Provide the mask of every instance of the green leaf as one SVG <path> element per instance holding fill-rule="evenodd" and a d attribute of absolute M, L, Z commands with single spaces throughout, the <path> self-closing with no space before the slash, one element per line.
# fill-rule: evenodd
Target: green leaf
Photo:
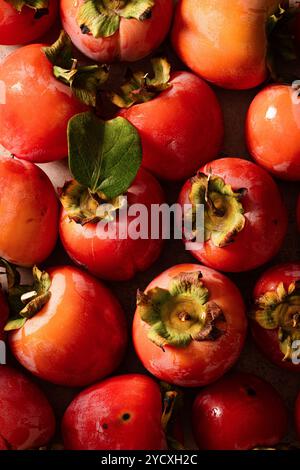
<path fill-rule="evenodd" d="M 77 60 L 72 58 L 72 44 L 68 35 L 63 31 L 62 31 L 57 41 L 51 46 L 43 48 L 43 50 L 49 60 L 53 65 L 53 74 L 58 80 L 70 87 L 75 97 L 88 106 L 96 106 L 97 96 L 98 92 L 101 88 L 102 84 L 108 80 L 108 68 L 104 65 L 97 65 L 79 66 Z"/>
<path fill-rule="evenodd" d="M 224 247 L 236 239 L 235 238 L 244 228 L 246 220 L 244 216 L 244 209 L 241 200 L 246 193 L 246 190 L 242 188 L 235 191 L 219 176 L 210 174 L 208 175 L 199 172 L 196 177 L 192 178 L 191 192 L 189 197 L 193 207 L 193 228 L 196 235 L 198 228 L 195 224 L 196 218 L 197 205 L 204 204 L 204 235 L 205 241 L 211 240 L 215 247 Z"/>
<path fill-rule="evenodd" d="M 44 271 L 40 271 L 35 265 L 33 269 L 33 277 L 34 281 L 32 285 L 26 285 L 20 284 L 20 275 L 16 268 L 5 260 L 0 257 L 0 266 L 5 266 L 8 283 L 8 301 L 10 313 L 10 317 L 4 329 L 6 331 L 16 330 L 24 326 L 27 319 L 32 317 L 41 310 L 42 307 L 50 300 L 51 294 L 50 290 L 51 284 L 51 279 L 48 273 Z"/>
<path fill-rule="evenodd" d="M 105 195 L 106 199 L 112 199 L 123 193 L 127 190 L 134 179 L 140 166 L 142 158 L 142 149 L 140 137 L 135 127 L 124 118 L 118 117 L 110 121 L 103 121 L 98 118 L 91 112 L 87 112 L 75 116 L 69 121 L 68 130 L 69 158 L 69 165 L 71 173 L 78 183 L 89 188 L 92 193 L 100 193 Z"/>
<path fill-rule="evenodd" d="M 89 223 L 97 223 L 101 220 L 111 221 L 115 219 L 117 211 L 126 205 L 126 200 L 124 196 L 120 195 L 112 199 L 107 203 L 97 194 L 92 194 L 88 188 L 80 184 L 75 180 L 70 180 L 72 181 L 66 182 L 60 193 L 60 200 L 63 207 L 68 216 L 69 219 L 81 224 L 82 225 Z"/>
<path fill-rule="evenodd" d="M 27 320 L 26 318 L 22 317 L 17 317 L 12 319 L 7 322 L 4 328 L 4 331 L 10 331 L 17 330 L 23 327 L 25 324 Z"/>
<path fill-rule="evenodd" d="M 213 302 L 208 302 L 209 298 L 209 292 L 202 282 L 202 275 L 200 271 L 189 273 L 181 273 L 170 281 L 168 289 L 164 289 L 156 287 L 146 292 L 138 291 L 137 298 L 137 310 L 142 320 L 151 327 L 148 332 L 148 338 L 155 344 L 163 349 L 168 344 L 177 347 L 186 347 L 193 341 L 214 341 L 222 332 L 218 327 L 218 321 L 226 321 L 221 308 Z"/>
<path fill-rule="evenodd" d="M 93 65 L 89 66 L 82 66 L 77 68 L 65 69 L 54 65 L 54 76 L 59 80 L 70 86 L 73 93 L 80 101 L 89 106 L 96 106 L 97 98 L 97 94 L 103 83 L 105 83 L 108 78 L 108 72 L 105 66 L 97 65 Z"/>
<path fill-rule="evenodd" d="M 133 73 L 130 79 L 126 83 L 121 86 L 120 90 L 116 93 L 110 93 L 110 99 L 115 105 L 121 108 L 129 108 L 134 104 L 146 102 L 152 100 L 156 95 L 170 87 L 170 77 L 171 67 L 166 58 L 153 58 L 151 62 L 154 74 L 152 78 L 147 73 L 140 71 Z"/>
<path fill-rule="evenodd" d="M 87 0 L 81 6 L 77 17 L 77 21 L 83 33 L 91 32 L 95 38 L 112 36 L 119 29 L 120 19 L 118 15 L 114 12 L 104 8 L 101 1 L 93 0 Z"/>
<path fill-rule="evenodd" d="M 34 9 L 37 11 L 41 10 L 45 10 L 46 14 L 48 9 L 49 4 L 49 0 L 5 0 L 6 2 L 10 4 L 19 12 L 21 12 L 23 7 L 26 6 L 30 8 Z"/>
<path fill-rule="evenodd" d="M 51 297 L 51 293 L 52 292 L 48 291 L 44 293 L 42 292 L 36 297 L 28 303 L 26 305 L 20 312 L 20 315 L 24 318 L 28 319 L 31 318 L 42 309 L 43 306 L 47 304 Z"/>
<path fill-rule="evenodd" d="M 42 271 L 36 266 L 34 266 L 33 269 L 34 284 L 34 288 L 38 294 L 44 294 L 48 292 L 51 286 L 51 280 L 50 276 L 46 271 Z"/>
<path fill-rule="evenodd" d="M 77 17 L 77 22 L 79 25 L 83 34 L 90 33 L 95 37 L 110 37 L 118 31 L 120 23 L 120 16 L 129 19 L 133 18 L 138 20 L 143 21 L 151 17 L 153 7 L 155 3 L 154 0 L 84 0 L 84 1 L 79 10 Z"/>
<path fill-rule="evenodd" d="M 58 39 L 54 43 L 53 45 L 49 46 L 43 48 L 43 50 L 48 59 L 53 65 L 61 67 L 65 69 L 71 69 L 73 65 L 72 52 L 72 43 L 68 35 L 62 30 Z"/>
<path fill-rule="evenodd" d="M 125 18 L 129 19 L 134 18 L 138 20 L 143 21 L 150 18 L 152 13 L 152 9 L 155 4 L 155 0 L 132 0 L 127 2 L 123 9 L 119 9 L 119 15 Z"/>

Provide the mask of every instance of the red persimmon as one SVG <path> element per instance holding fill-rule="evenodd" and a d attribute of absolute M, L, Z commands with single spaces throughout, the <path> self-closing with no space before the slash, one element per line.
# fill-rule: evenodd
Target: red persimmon
<path fill-rule="evenodd" d="M 203 263 L 215 269 L 223 271 L 238 272 L 250 270 L 267 262 L 279 251 L 287 230 L 287 215 L 277 186 L 269 174 L 257 165 L 243 159 L 235 158 L 223 158 L 209 163 L 200 169 L 195 177 L 186 182 L 180 194 L 179 201 L 184 210 L 185 203 L 197 208 L 200 204 L 204 204 L 204 243 L 197 242 L 190 244 L 189 248 L 194 256 Z M 196 226 L 192 219 L 192 233 L 186 234 L 192 241 L 202 227 Z"/>
<path fill-rule="evenodd" d="M 268 75 L 266 59 L 268 46 L 267 42 L 266 29 L 268 19 L 279 7 L 280 0 L 256 0 L 252 2 L 241 0 L 237 2 L 231 2 L 230 7 L 227 0 L 203 0 L 199 2 L 192 0 L 180 0 L 177 7 L 172 35 L 173 45 L 178 55 L 189 68 L 202 77 L 224 88 L 237 89 L 245 89 L 255 87 L 264 81 Z"/>
<path fill-rule="evenodd" d="M 41 2 L 36 1 L 25 1 L 19 12 L 13 5 L 14 0 L 0 0 L 0 44 L 5 45 L 19 45 L 28 43 L 35 40 L 47 32 L 54 22 L 58 12 L 58 0 L 52 0 Z M 39 6 L 35 7 L 38 3 L 43 3 L 45 7 L 41 8 Z M 29 3 L 33 7 L 28 7 Z"/>
<path fill-rule="evenodd" d="M 138 130 L 141 138 L 143 150 L 143 158 L 142 165 L 158 177 L 169 180 L 179 180 L 191 176 L 199 166 L 215 158 L 221 147 L 224 133 L 222 111 L 214 93 L 205 82 L 193 74 L 186 72 L 177 72 L 171 75 L 170 87 L 165 90 L 152 100 L 145 103 L 137 104 L 128 109 L 122 110 L 120 114 L 131 122 Z"/>
<path fill-rule="evenodd" d="M 89 270 L 93 274 L 103 279 L 120 280 L 126 280 L 131 278 L 138 272 L 147 269 L 157 258 L 161 251 L 163 242 L 160 238 L 156 239 L 149 237 L 133 239 L 128 232 L 130 225 L 140 216 L 126 215 L 126 220 L 115 219 L 110 225 L 111 231 L 116 233 L 116 237 L 109 237 L 106 232 L 106 227 L 100 222 L 90 222 L 83 225 L 79 222 L 70 219 L 66 211 L 62 210 L 60 222 L 60 237 L 66 251 L 75 262 Z M 129 208 L 135 204 L 143 204 L 147 209 L 147 217 L 149 217 L 149 232 L 150 230 L 150 213 L 151 205 L 164 203 L 164 197 L 161 187 L 154 177 L 144 169 L 140 169 L 135 179 L 125 194 Z M 123 239 L 118 235 L 124 230 Z"/>
<path fill-rule="evenodd" d="M 281 367 L 300 372 L 300 320 L 299 316 L 300 304 L 300 263 L 286 263 L 271 268 L 265 272 L 257 282 L 254 291 L 254 304 L 252 314 L 252 331 L 254 339 L 260 349 L 270 361 Z"/>
<path fill-rule="evenodd" d="M 290 180 L 300 180 L 300 98 L 298 97 L 299 91 L 288 85 L 271 85 L 259 92 L 252 102 L 248 111 L 246 123 L 246 133 L 247 145 L 250 153 L 256 161 L 259 164 L 279 178 Z"/>
<path fill-rule="evenodd" d="M 73 97 L 70 88 L 56 79 L 53 74 L 53 66 L 44 53 L 41 44 L 32 44 L 19 49 L 9 55 L 0 66 L 0 84 L 4 94 L 0 107 L 0 143 L 12 154 L 22 159 L 34 162 L 43 163 L 61 159 L 67 157 L 68 153 L 67 144 L 67 125 L 70 118 L 74 115 L 86 109 L 86 106 Z"/>
<path fill-rule="evenodd" d="M 0 450 L 23 450 L 37 448 L 47 444 L 54 434 L 55 426 L 55 419 L 51 408 L 44 394 L 39 390 L 35 384 L 20 372 L 7 366 L 0 366 L 0 405 L 1 409 L 0 420 Z"/>
<path fill-rule="evenodd" d="M 61 17 L 64 28 L 71 38 L 76 47 L 88 57 L 102 63 L 118 60 L 131 62 L 145 57 L 158 47 L 168 33 L 172 17 L 173 5 L 172 0 L 166 0 L 144 1 L 143 10 L 136 17 L 134 9 L 131 15 L 124 18 L 122 12 L 119 18 L 117 14 L 112 14 L 116 5 L 119 10 L 124 6 L 128 9 L 132 4 L 137 3 L 131 0 L 125 1 L 107 0 L 104 7 L 101 1 L 80 0 L 76 2 L 72 0 L 61 0 Z M 107 23 L 103 23 L 97 29 L 97 16 L 101 16 L 97 10 L 97 3 L 101 4 L 103 16 L 107 14 L 106 19 Z M 89 3 L 93 3 L 93 11 L 82 15 L 82 9 L 90 7 Z M 106 27 L 110 21 L 121 21 L 111 29 Z"/>
<path fill-rule="evenodd" d="M 0 198 L 1 227 L 0 234 L 0 256 L 13 263 L 22 266 L 32 266 L 45 260 L 51 253 L 55 245 L 58 232 L 58 203 L 54 188 L 45 173 L 37 166 L 29 162 L 21 161 L 8 157 L 0 156 L 0 183 L 2 188 Z"/>
<path fill-rule="evenodd" d="M 184 264 L 175 266 L 162 273 L 149 284 L 144 292 L 138 292 L 137 307 L 133 324 L 133 339 L 136 352 L 146 369 L 161 380 L 184 387 L 203 386 L 218 379 L 234 364 L 241 352 L 244 343 L 247 325 L 242 297 L 234 284 L 225 276 L 209 268 L 194 264 Z"/>
<path fill-rule="evenodd" d="M 268 383 L 254 375 L 242 373 L 235 373 L 227 376 L 203 390 L 198 394 L 193 406 L 193 430 L 195 439 L 199 447 L 206 450 L 249 450 L 259 447 L 273 446 L 279 443 L 287 431 L 287 413 L 283 401 L 275 389 Z"/>
<path fill-rule="evenodd" d="M 153 450 L 166 449 L 166 441 L 161 421 L 162 415 L 162 400 L 159 387 L 150 377 L 134 374 L 130 374 L 107 379 L 85 390 L 78 395 L 69 406 L 64 415 L 62 425 L 62 433 L 66 449 L 75 450 Z"/>
<path fill-rule="evenodd" d="M 121 362 L 127 342 L 127 332 L 124 314 L 117 300 L 105 286 L 85 272 L 73 267 L 67 266 L 52 268 L 48 273 L 37 274 L 35 279 L 38 285 L 35 289 L 40 293 L 38 297 L 33 299 L 27 307 L 30 311 L 35 310 L 35 315 L 24 322 L 20 317 L 21 325 L 17 325 L 18 329 L 9 332 L 8 338 L 11 351 L 23 366 L 42 379 L 58 384 L 69 386 L 82 386 L 87 385 L 112 373 Z M 5 326 L 7 330 L 15 328 L 13 320 Z"/>

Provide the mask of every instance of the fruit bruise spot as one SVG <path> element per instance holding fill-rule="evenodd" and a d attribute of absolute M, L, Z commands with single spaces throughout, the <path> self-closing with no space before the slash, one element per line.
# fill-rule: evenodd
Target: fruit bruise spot
<path fill-rule="evenodd" d="M 80 27 L 81 33 L 84 34 L 88 34 L 90 33 L 90 29 L 84 24 L 81 24 Z"/>
<path fill-rule="evenodd" d="M 130 420 L 131 416 L 129 413 L 124 413 L 121 418 L 122 418 L 122 420 L 126 422 L 126 421 Z"/>
<path fill-rule="evenodd" d="M 107 428 L 108 430 L 108 424 L 107 423 L 103 423 L 102 428 L 106 430 Z"/>
<path fill-rule="evenodd" d="M 49 9 L 47 8 L 42 8 L 37 10 L 34 16 L 34 19 L 38 20 L 39 19 L 49 14 Z"/>
<path fill-rule="evenodd" d="M 255 389 L 250 386 L 247 386 L 249 387 L 245 387 L 247 388 L 245 389 L 248 396 L 252 397 L 256 396 L 256 392 Z"/>

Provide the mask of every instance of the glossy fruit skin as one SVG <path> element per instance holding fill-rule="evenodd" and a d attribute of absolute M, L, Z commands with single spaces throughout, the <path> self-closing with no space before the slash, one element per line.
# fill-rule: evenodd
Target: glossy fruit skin
<path fill-rule="evenodd" d="M 48 443 L 54 434 L 55 426 L 55 419 L 50 405 L 41 390 L 28 378 L 20 372 L 10 367 L 1 365 L 0 368 L 0 404 L 1 408 L 0 423 L 0 450 L 24 450 L 38 448 Z"/>
<path fill-rule="evenodd" d="M 296 424 L 296 428 L 298 435 L 299 441 L 300 439 L 300 395 L 299 393 L 296 403 L 295 414 Z"/>
<path fill-rule="evenodd" d="M 252 334 L 256 344 L 264 355 L 273 363 L 281 368 L 290 370 L 296 372 L 300 372 L 300 364 L 296 365 L 291 362 L 283 361 L 284 356 L 280 349 L 278 341 L 278 329 L 272 330 L 268 330 L 260 326 L 254 319 L 251 323 Z M 257 282 L 254 289 L 253 298 L 254 301 L 267 292 L 275 290 L 279 283 L 283 282 L 285 288 L 287 289 L 290 284 L 300 279 L 300 263 L 284 263 L 268 269 L 260 278 Z"/>
<path fill-rule="evenodd" d="M 61 216 L 60 223 L 60 237 L 65 249 L 74 262 L 84 267 L 93 274 L 102 279 L 117 280 L 127 280 L 132 278 L 137 272 L 146 270 L 158 257 L 161 251 L 163 244 L 162 239 L 132 239 L 128 237 L 123 239 L 111 239 L 106 236 L 104 232 L 103 227 L 98 224 L 88 223 L 84 225 L 71 221 L 63 209 Z M 150 214 L 150 204 L 160 204 L 164 203 L 164 196 L 160 186 L 153 176 L 143 169 L 140 169 L 134 181 L 127 192 L 128 206 L 135 204 L 144 204 L 149 210 Z M 128 228 L 134 217 L 127 216 L 127 223 Z M 120 224 L 117 220 L 115 224 Z M 124 226 L 122 221 L 120 226 Z"/>
<path fill-rule="evenodd" d="M 252 374 L 238 373 L 232 373 L 206 388 L 198 394 L 193 406 L 193 430 L 195 439 L 200 449 L 213 450 L 249 450 L 259 447 L 278 445 L 287 432 L 287 413 L 282 399 L 274 388 L 268 383 Z"/>
<path fill-rule="evenodd" d="M 224 129 L 222 111 L 215 95 L 211 88 L 202 80 L 195 75 L 188 72 L 177 72 L 171 75 L 170 88 L 162 92 L 151 101 L 135 105 L 128 109 L 122 110 L 120 114 L 131 122 L 138 130 L 141 137 L 143 149 L 143 157 L 142 166 L 160 178 L 170 180 L 179 180 L 191 176 L 199 166 L 215 158 L 221 147 L 223 141 Z"/>
<path fill-rule="evenodd" d="M 9 333 L 9 342 L 12 352 L 23 366 L 42 379 L 58 384 L 68 386 L 84 386 L 96 381 L 113 372 L 122 360 L 127 342 L 127 333 L 124 315 L 118 302 L 109 290 L 101 283 L 86 273 L 74 267 L 67 266 L 54 268 L 48 271 L 52 280 L 50 300 L 35 316 L 27 321 L 22 329 Z"/>
<path fill-rule="evenodd" d="M 47 175 L 38 167 L 30 162 L 22 161 L 10 157 L 0 156 L 0 179 L 1 191 L 0 202 L 1 220 L 0 243 L 0 256 L 12 263 L 29 267 L 42 262 L 48 257 L 54 248 L 58 233 L 58 203 L 54 189 Z"/>
<path fill-rule="evenodd" d="M 300 180 L 300 100 L 297 96 L 296 92 L 291 86 L 285 85 L 270 85 L 257 94 L 251 104 L 247 114 L 246 125 L 246 137 L 248 149 L 250 153 L 256 161 L 259 164 L 279 178 L 290 180 Z"/>
<path fill-rule="evenodd" d="M 163 450 L 167 448 L 164 433 L 161 425 L 162 407 L 162 400 L 159 386 L 149 377 L 136 374 L 130 374 L 110 378 L 83 391 L 76 397 L 66 410 L 62 423 L 62 431 L 65 448 L 71 450 Z M 121 419 L 124 414 L 130 414 L 130 419 L 126 420 Z"/>
<path fill-rule="evenodd" d="M 61 0 L 60 6 L 62 23 L 65 30 L 71 38 L 75 46 L 84 54 L 88 57 L 96 61 L 104 63 L 116 61 L 126 61 L 133 62 L 147 56 L 158 47 L 168 33 L 172 17 L 173 8 L 173 4 L 172 0 L 156 0 L 155 5 L 152 11 L 152 17 L 144 21 L 139 21 L 135 19 L 129 19 L 121 18 L 119 30 L 112 36 L 105 38 L 96 38 L 89 34 L 82 34 L 76 19 L 78 11 L 84 0 L 80 0 L 76 2 L 72 0 Z"/>
<path fill-rule="evenodd" d="M 1 65 L 0 72 L 0 81 L 6 90 L 5 97 L 5 103 L 0 105 L 0 143 L 12 154 L 22 159 L 37 163 L 43 163 L 61 159 L 66 157 L 68 153 L 67 146 L 67 125 L 70 118 L 74 115 L 86 110 L 86 107 L 73 97 L 70 88 L 55 79 L 53 75 L 52 66 L 41 49 L 44 45 L 38 44 L 32 44 L 19 49 L 10 54 Z"/>
<path fill-rule="evenodd" d="M 22 45 L 35 40 L 47 32 L 54 22 L 57 16 L 58 10 L 58 0 L 49 0 L 49 13 L 38 19 L 34 18 L 35 14 L 35 10 L 26 6 L 23 7 L 21 13 L 18 13 L 15 8 L 4 0 L 0 0 L 0 45 Z"/>
<path fill-rule="evenodd" d="M 5 336 L 4 333 L 4 327 L 6 323 L 8 316 L 8 308 L 4 294 L 2 290 L 1 289 L 1 283 L 0 286 L 0 341 L 3 341 Z"/>
<path fill-rule="evenodd" d="M 224 88 L 235 89 L 247 89 L 257 86 L 267 78 L 266 54 L 267 50 L 266 25 L 267 18 L 276 10 L 280 2 L 276 0 L 253 0 L 250 5 L 249 0 L 238 0 L 229 6 L 227 0 L 203 0 L 197 3 L 193 0 L 181 0 L 177 6 L 172 34 L 172 40 L 175 50 L 179 56 L 188 67 L 200 76 Z"/>
<path fill-rule="evenodd" d="M 247 191 L 241 200 L 245 213 L 246 223 L 242 231 L 238 233 L 233 242 L 224 247 L 217 247 L 210 240 L 190 251 L 195 258 L 204 264 L 218 270 L 228 272 L 239 272 L 251 270 L 269 261 L 279 251 L 285 236 L 287 228 L 287 214 L 277 186 L 271 177 L 265 170 L 251 162 L 238 158 L 223 158 L 209 163 L 203 167 L 199 171 L 208 175 L 211 170 L 214 175 L 222 177 L 235 191 L 244 187 Z M 190 203 L 189 196 L 191 188 L 190 179 L 182 188 L 179 199 L 181 205 Z"/>
<path fill-rule="evenodd" d="M 204 284 L 210 292 L 210 299 L 218 304 L 223 311 L 227 322 L 227 331 L 215 341 L 192 341 L 186 348 L 177 348 L 173 346 L 164 346 L 165 352 L 149 340 L 147 336 L 150 326 L 142 321 L 138 312 L 136 311 L 133 324 L 133 342 L 137 354 L 146 369 L 160 380 L 183 387 L 194 387 L 203 386 L 216 380 L 232 367 L 238 358 L 243 348 L 247 326 L 244 303 L 240 293 L 236 286 L 224 275 L 204 266 L 196 264 L 183 264 L 172 267 L 161 274 L 148 285 L 146 292 L 155 287 L 167 288 L 171 279 L 182 273 L 201 271 Z"/>

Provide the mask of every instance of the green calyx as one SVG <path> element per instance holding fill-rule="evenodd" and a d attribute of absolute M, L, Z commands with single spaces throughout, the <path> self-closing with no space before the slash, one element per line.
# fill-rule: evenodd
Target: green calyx
<path fill-rule="evenodd" d="M 77 17 L 77 22 L 83 34 L 91 34 L 96 38 L 103 37 L 103 38 L 112 36 L 118 31 L 121 18 L 134 19 L 141 21 L 147 20 L 151 17 L 153 8 L 156 0 L 85 0 L 79 9 Z"/>
<path fill-rule="evenodd" d="M 98 94 L 102 89 L 103 84 L 107 81 L 109 75 L 107 67 L 103 65 L 93 65 L 83 66 L 79 65 L 77 60 L 72 58 L 72 44 L 68 35 L 63 31 L 62 31 L 57 41 L 51 46 L 42 48 L 49 61 L 53 64 L 53 74 L 58 80 L 70 87 L 74 95 L 78 99 L 86 105 L 96 107 Z"/>
<path fill-rule="evenodd" d="M 80 185 L 77 181 L 73 180 L 66 183 L 65 184 L 61 191 L 60 198 L 61 203 L 69 218 L 77 223 L 84 225 L 88 223 L 96 223 L 102 220 L 111 221 L 115 220 L 117 212 L 120 209 L 126 204 L 126 198 L 122 195 L 118 196 L 111 200 L 106 200 L 104 194 L 98 193 L 92 193 L 87 187 Z"/>
<path fill-rule="evenodd" d="M 172 279 L 168 289 L 164 289 L 157 287 L 152 289 L 146 293 L 139 291 L 137 297 L 137 310 L 142 320 L 151 326 L 148 335 L 149 339 L 164 350 L 165 345 L 170 345 L 178 347 L 186 347 L 193 341 L 214 341 L 224 332 L 219 327 L 221 322 L 225 321 L 223 313 L 219 306 L 213 302 L 209 300 L 209 292 L 201 280 L 202 276 L 201 272 L 195 272 L 193 273 L 183 273 Z"/>
<path fill-rule="evenodd" d="M 19 12 L 21 12 L 24 6 L 26 6 L 30 8 L 35 10 L 35 19 L 38 19 L 45 15 L 47 15 L 49 11 L 48 9 L 49 5 L 49 0 L 4 0 L 11 5 Z"/>
<path fill-rule="evenodd" d="M 152 100 L 157 94 L 171 87 L 170 80 L 170 75 L 171 67 L 168 61 L 164 58 L 155 58 L 151 60 L 153 72 L 152 76 L 142 71 L 134 72 L 129 71 L 130 75 L 130 79 L 126 83 L 122 85 L 119 91 L 111 93 L 110 96 L 111 101 L 117 106 L 121 108 L 130 108 L 133 104 L 142 103 Z"/>
<path fill-rule="evenodd" d="M 191 189 L 189 197 L 192 205 L 192 214 L 193 232 L 196 236 L 197 227 L 195 226 L 197 209 L 197 205 L 203 204 L 204 208 L 204 241 L 211 240 L 214 245 L 218 247 L 224 247 L 233 241 L 238 233 L 244 228 L 245 222 L 244 211 L 241 200 L 245 193 L 246 189 L 233 190 L 230 185 L 226 184 L 221 177 L 209 174 L 198 173 L 191 181 Z"/>
<path fill-rule="evenodd" d="M 267 19 L 266 32 L 268 40 L 267 59 L 267 65 L 272 78 L 277 81 L 284 82 L 288 82 L 293 81 L 295 77 L 288 71 L 283 71 L 283 63 L 288 63 L 297 61 L 297 53 L 295 43 L 295 37 L 293 33 L 292 23 L 299 11 L 297 7 L 287 8 L 282 5 L 279 5 L 277 10 Z"/>
<path fill-rule="evenodd" d="M 4 329 L 6 331 L 10 331 L 19 329 L 24 326 L 27 320 L 32 317 L 41 310 L 41 309 L 49 300 L 51 296 L 50 288 L 51 286 L 51 280 L 49 275 L 46 271 L 41 271 L 35 266 L 33 269 L 33 284 L 29 285 L 24 285 L 20 283 L 20 275 L 16 268 L 3 259 L 0 259 L 0 266 L 5 267 L 8 284 L 8 302 L 11 315 Z"/>
<path fill-rule="evenodd" d="M 75 115 L 69 122 L 68 127 L 69 167 L 75 181 L 68 182 L 61 191 L 61 201 L 70 219 L 82 224 L 91 222 L 95 223 L 101 219 L 113 220 L 116 211 L 124 205 L 124 194 L 128 190 L 140 167 L 142 158 L 142 148 L 139 135 L 135 127 L 121 116 L 109 121 L 102 121 L 91 112 Z"/>
<path fill-rule="evenodd" d="M 270 330 L 278 329 L 278 340 L 280 349 L 284 356 L 282 361 L 292 360 L 293 349 L 292 347 L 294 340 L 300 340 L 300 280 L 290 284 L 286 290 L 282 282 L 277 286 L 276 290 L 267 292 L 256 301 L 254 309 L 251 316 L 261 327 Z"/>

